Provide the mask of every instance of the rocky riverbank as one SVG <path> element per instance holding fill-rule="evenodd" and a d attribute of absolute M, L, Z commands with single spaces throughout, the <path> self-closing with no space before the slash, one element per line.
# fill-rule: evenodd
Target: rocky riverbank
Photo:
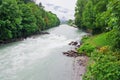
<path fill-rule="evenodd" d="M 73 57 L 74 58 L 73 67 L 73 80 L 82 80 L 82 77 L 86 71 L 86 67 L 89 59 L 87 56 L 83 55 L 79 55 L 77 51 L 77 47 L 78 48 L 83 44 L 81 42 L 73 41 L 71 42 L 67 45 L 74 46 L 75 46 L 75 49 L 74 50 L 70 50 L 66 52 L 63 52 L 63 54 L 69 57 Z"/>
<path fill-rule="evenodd" d="M 82 80 L 82 78 L 86 71 L 86 67 L 89 59 L 87 56 L 79 56 L 74 59 L 73 68 L 74 68 L 73 71 L 74 71 L 73 80 Z"/>
<path fill-rule="evenodd" d="M 74 50 L 70 50 L 66 52 L 63 52 L 63 54 L 69 57 L 76 57 L 80 56 L 77 51 L 77 47 L 78 49 L 82 43 L 81 42 L 73 41 L 71 42 L 67 45 L 74 46 L 76 48 Z"/>

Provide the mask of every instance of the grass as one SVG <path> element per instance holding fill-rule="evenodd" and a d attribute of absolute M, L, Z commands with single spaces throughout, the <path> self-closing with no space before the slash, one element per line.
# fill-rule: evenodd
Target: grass
<path fill-rule="evenodd" d="M 83 43 L 80 48 L 77 49 L 79 54 L 85 54 L 90 57 L 92 52 L 97 49 L 102 49 L 102 51 L 106 50 L 108 48 L 104 46 L 109 46 L 110 44 L 110 43 L 107 39 L 107 35 L 109 34 L 105 33 L 101 33 L 103 34 L 95 35 L 90 37 L 84 36 L 86 37 L 83 37 L 82 41 Z"/>
<path fill-rule="evenodd" d="M 103 34 L 96 35 L 91 37 L 87 39 L 86 39 L 85 43 L 91 43 L 89 44 L 93 45 L 97 47 L 100 47 L 110 45 L 109 39 L 108 41 L 107 38 L 107 33 L 101 33 Z"/>

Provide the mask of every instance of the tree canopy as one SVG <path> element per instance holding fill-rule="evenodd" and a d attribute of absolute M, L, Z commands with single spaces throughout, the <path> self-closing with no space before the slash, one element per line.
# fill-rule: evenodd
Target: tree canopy
<path fill-rule="evenodd" d="M 75 23 L 79 28 L 84 29 L 88 29 L 92 30 L 92 31 L 93 34 L 97 34 L 102 32 L 111 31 L 111 35 L 110 33 L 112 40 L 113 40 L 115 41 L 110 43 L 114 43 L 112 45 L 116 48 L 120 48 L 120 22 L 119 24 L 120 18 L 120 9 L 119 11 L 120 5 L 120 1 L 118 0 L 77 0 L 76 8 L 75 13 Z"/>
<path fill-rule="evenodd" d="M 26 37 L 33 34 L 49 28 L 56 26 L 60 24 L 60 22 L 57 16 L 58 15 L 56 15 L 51 12 L 45 11 L 44 8 L 41 3 L 38 5 L 34 3 L 34 0 L 0 0 L 0 42 L 5 41 L 12 39 L 23 37 Z"/>

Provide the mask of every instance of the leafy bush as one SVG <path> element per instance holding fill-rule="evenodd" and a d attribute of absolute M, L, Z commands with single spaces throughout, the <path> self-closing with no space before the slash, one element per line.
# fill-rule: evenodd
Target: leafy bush
<path fill-rule="evenodd" d="M 119 80 L 120 78 L 120 61 L 118 61 L 118 59 L 114 56 L 109 54 L 112 54 L 110 53 L 109 53 L 106 55 L 107 54 L 103 55 L 104 54 L 101 55 L 100 53 L 96 52 L 92 53 L 94 54 L 93 59 L 94 57 L 94 61 L 91 63 L 89 65 L 87 69 L 87 71 L 83 78 L 83 80 Z"/>
<path fill-rule="evenodd" d="M 78 47 L 78 52 L 81 54 L 86 54 L 87 56 L 91 56 L 91 51 L 92 53 L 95 49 L 95 46 L 92 45 L 88 43 L 83 44 L 79 49 Z"/>
<path fill-rule="evenodd" d="M 90 36 L 85 35 L 85 37 L 84 35 L 81 41 L 83 43 L 90 38 L 88 37 Z"/>
<path fill-rule="evenodd" d="M 112 47 L 112 49 L 117 50 L 115 49 L 120 49 L 120 31 L 116 29 L 111 30 L 108 34 L 107 40 L 108 40 L 112 43 L 110 44 Z"/>
<path fill-rule="evenodd" d="M 90 56 L 90 61 L 87 67 L 87 70 L 84 76 L 83 75 L 83 80 L 119 80 L 120 78 L 120 57 L 119 53 L 120 53 L 118 50 L 115 52 L 111 50 L 111 46 L 113 38 L 111 38 L 108 40 L 107 40 L 108 38 L 107 37 L 110 32 L 106 33 L 104 33 L 99 35 L 88 38 L 84 38 L 82 39 L 84 43 L 82 45 L 78 50 L 79 54 L 83 54 L 82 53 L 87 55 Z M 111 45 L 110 43 L 111 41 Z M 96 47 L 98 48 L 95 48 Z"/>

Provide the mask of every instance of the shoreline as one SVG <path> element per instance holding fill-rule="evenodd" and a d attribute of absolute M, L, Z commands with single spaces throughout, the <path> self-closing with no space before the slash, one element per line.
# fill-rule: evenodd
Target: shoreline
<path fill-rule="evenodd" d="M 87 64 L 89 60 L 90 59 L 86 56 L 79 56 L 75 58 L 74 57 L 73 68 L 74 75 L 73 76 L 73 80 L 82 80 L 82 78 L 86 71 Z"/>
<path fill-rule="evenodd" d="M 83 44 L 81 42 L 73 41 L 71 42 L 67 45 L 75 46 L 74 50 L 70 50 L 66 52 L 63 52 L 63 56 L 64 55 L 68 57 L 73 57 L 74 58 L 73 65 L 73 80 L 82 80 L 83 75 L 85 74 L 87 65 L 89 60 L 89 59 L 90 58 L 85 55 L 79 55 L 77 51 L 77 47 L 78 48 Z"/>
<path fill-rule="evenodd" d="M 21 41 L 28 38 L 36 38 L 34 37 L 40 35 L 51 34 L 47 32 L 39 32 L 37 33 L 36 33 L 26 37 L 22 37 L 14 39 L 12 39 L 4 41 L 0 41 L 0 46 L 10 43 L 17 42 L 17 41 Z"/>

